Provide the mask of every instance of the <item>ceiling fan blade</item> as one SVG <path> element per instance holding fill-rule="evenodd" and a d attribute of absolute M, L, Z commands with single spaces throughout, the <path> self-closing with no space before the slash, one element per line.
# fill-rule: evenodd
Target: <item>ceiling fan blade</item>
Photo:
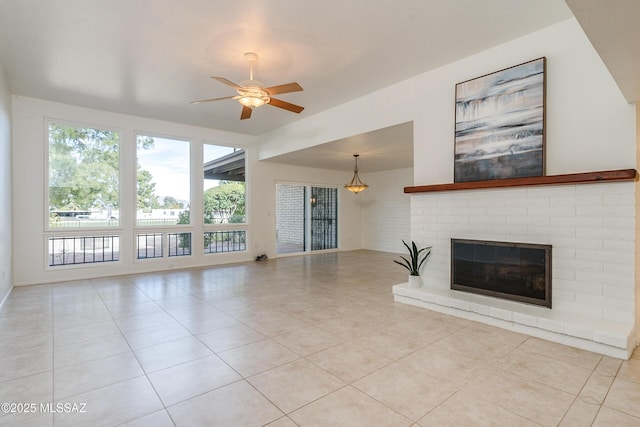
<path fill-rule="evenodd" d="M 305 107 L 303 107 L 283 101 L 275 98 L 271 98 L 269 104 L 270 105 L 290 111 L 295 113 L 299 113 L 303 111 Z"/>
<path fill-rule="evenodd" d="M 232 99 L 236 98 L 236 96 L 226 96 L 228 97 L 223 97 L 207 99 L 191 101 L 190 104 L 195 104 L 212 102 L 221 100 Z"/>
<path fill-rule="evenodd" d="M 241 86 L 238 85 L 234 83 L 223 77 L 219 77 L 213 76 L 212 78 L 222 83 L 232 87 L 235 89 L 242 89 Z"/>
<path fill-rule="evenodd" d="M 304 89 L 296 82 L 291 82 L 293 83 L 284 84 L 276 86 L 265 88 L 266 91 L 271 95 L 287 93 L 301 91 Z"/>
<path fill-rule="evenodd" d="M 249 107 L 243 106 L 240 119 L 242 120 L 250 118 L 252 113 L 252 109 Z"/>

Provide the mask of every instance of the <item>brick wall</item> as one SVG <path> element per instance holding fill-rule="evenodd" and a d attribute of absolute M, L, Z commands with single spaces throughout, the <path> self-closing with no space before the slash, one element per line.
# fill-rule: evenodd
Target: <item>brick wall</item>
<path fill-rule="evenodd" d="M 277 184 L 276 189 L 276 225 L 277 241 L 283 243 L 304 244 L 304 186 L 300 186 L 284 184 Z"/>
<path fill-rule="evenodd" d="M 459 191 L 417 194 L 411 197 L 411 218 L 412 238 L 422 245 L 433 245 L 432 258 L 428 261 L 424 274 L 426 287 L 443 290 L 450 288 L 450 238 L 459 238 L 546 244 L 552 245 L 552 310 L 542 309 L 533 310 L 524 304 L 510 305 L 509 314 L 500 311 L 501 304 L 485 297 L 482 304 L 495 305 L 495 310 L 489 309 L 483 314 L 565 335 L 624 347 L 635 322 L 635 182 L 552 186 Z M 461 294 L 452 292 L 453 298 Z"/>

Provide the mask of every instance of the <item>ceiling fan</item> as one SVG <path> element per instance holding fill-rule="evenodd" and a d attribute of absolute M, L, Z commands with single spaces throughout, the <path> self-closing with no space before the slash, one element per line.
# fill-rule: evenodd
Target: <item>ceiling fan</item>
<path fill-rule="evenodd" d="M 273 95 L 300 91 L 304 90 L 299 84 L 295 82 L 265 88 L 263 83 L 254 79 L 254 71 L 257 66 L 258 58 L 257 54 L 252 52 L 248 52 L 244 54 L 245 58 L 249 64 L 250 70 L 249 80 L 236 84 L 223 77 L 211 77 L 222 83 L 232 87 L 237 91 L 238 95 L 224 97 L 191 101 L 191 104 L 205 103 L 229 99 L 236 99 L 243 105 L 240 120 L 249 119 L 254 108 L 267 104 L 296 113 L 302 112 L 305 108 L 273 97 Z"/>

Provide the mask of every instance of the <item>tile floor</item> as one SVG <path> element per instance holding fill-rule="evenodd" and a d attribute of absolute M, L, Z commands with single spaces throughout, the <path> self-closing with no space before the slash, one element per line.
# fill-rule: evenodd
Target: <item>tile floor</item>
<path fill-rule="evenodd" d="M 0 425 L 7 426 L 284 426 L 640 426 L 640 352 L 627 362 L 393 302 L 391 286 L 405 279 L 404 271 L 390 262 L 394 255 L 364 250 L 279 259 L 228 266 L 137 275 L 16 288 L 0 311 L 0 402 L 14 403 L 8 414 L 0 411 Z"/>

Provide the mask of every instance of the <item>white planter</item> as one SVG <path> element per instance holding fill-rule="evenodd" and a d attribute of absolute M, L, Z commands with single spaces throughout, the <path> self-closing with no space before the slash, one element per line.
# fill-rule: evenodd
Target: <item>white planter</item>
<path fill-rule="evenodd" d="M 408 278 L 408 287 L 411 288 L 419 288 L 421 287 L 423 283 L 422 278 L 421 276 L 417 276 L 409 275 Z"/>

